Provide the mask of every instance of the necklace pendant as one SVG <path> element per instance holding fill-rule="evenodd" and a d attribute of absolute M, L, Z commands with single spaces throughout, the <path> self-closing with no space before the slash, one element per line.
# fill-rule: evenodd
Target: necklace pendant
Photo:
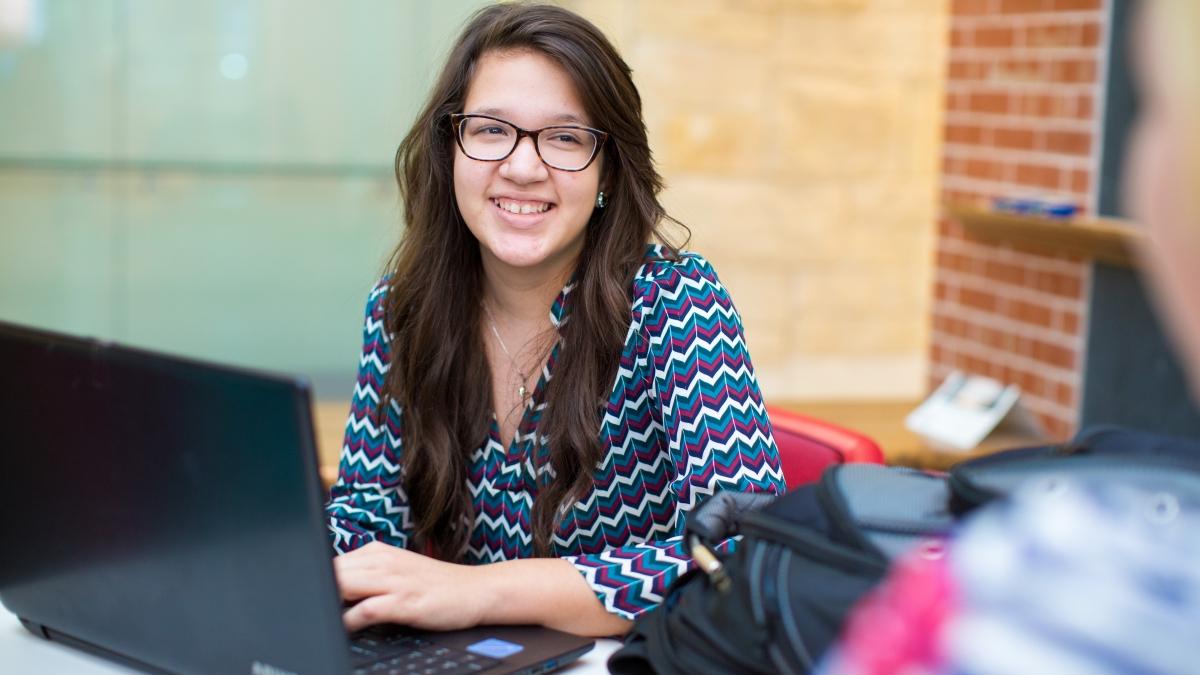
<path fill-rule="evenodd" d="M 525 400 L 527 393 L 527 389 L 523 383 L 518 389 L 518 394 L 521 400 Z"/>

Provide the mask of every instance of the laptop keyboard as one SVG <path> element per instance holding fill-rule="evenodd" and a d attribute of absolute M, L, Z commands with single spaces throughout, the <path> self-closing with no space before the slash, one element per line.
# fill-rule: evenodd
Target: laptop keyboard
<path fill-rule="evenodd" d="M 353 675 L 465 675 L 482 672 L 500 664 L 498 660 L 466 651 L 437 644 L 413 635 L 386 629 L 372 628 L 351 636 L 351 652 L 356 665 Z"/>

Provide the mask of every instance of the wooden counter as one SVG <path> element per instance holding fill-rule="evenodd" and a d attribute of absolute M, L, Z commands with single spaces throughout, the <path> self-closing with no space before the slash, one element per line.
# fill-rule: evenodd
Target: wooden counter
<path fill-rule="evenodd" d="M 322 482 L 327 487 L 336 480 L 338 463 L 350 407 L 349 401 L 317 401 L 314 405 L 314 422 Z"/>
<path fill-rule="evenodd" d="M 863 433 L 874 439 L 882 447 L 887 464 L 927 469 L 943 470 L 964 459 L 1006 449 L 1040 444 L 1045 441 L 1039 437 L 1021 433 L 1001 432 L 987 439 L 978 447 L 968 451 L 936 446 L 906 428 L 903 420 L 920 402 L 915 400 L 800 401 L 779 403 L 779 407 L 825 420 Z"/>

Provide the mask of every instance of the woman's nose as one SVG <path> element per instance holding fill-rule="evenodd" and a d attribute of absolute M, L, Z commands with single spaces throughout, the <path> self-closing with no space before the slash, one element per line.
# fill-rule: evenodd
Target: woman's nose
<path fill-rule="evenodd" d="M 548 169 L 539 156 L 532 137 L 525 137 L 520 139 L 515 149 L 502 163 L 500 170 L 501 176 L 514 182 L 523 183 L 535 182 L 546 179 L 548 175 Z"/>

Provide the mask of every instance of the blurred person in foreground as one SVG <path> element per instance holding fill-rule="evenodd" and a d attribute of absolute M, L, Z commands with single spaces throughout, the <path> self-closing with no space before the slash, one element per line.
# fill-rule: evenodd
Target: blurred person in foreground
<path fill-rule="evenodd" d="M 922 673 L 1196 673 L 1200 667 L 1200 502 L 1186 475 L 1176 485 L 1143 481 L 1133 475 L 1112 484 L 1078 479 L 1027 485 L 1008 502 L 988 508 L 970 519 L 939 556 L 911 555 L 896 562 L 888 578 L 851 615 L 840 643 L 823 665 L 822 672 L 843 674 Z M 1140 92 L 1140 113 L 1132 141 L 1124 188 L 1137 218 L 1149 236 L 1140 254 L 1160 311 L 1187 370 L 1193 398 L 1200 403 L 1200 2 L 1193 0 L 1147 0 L 1140 9 L 1134 35 L 1134 66 Z"/>

